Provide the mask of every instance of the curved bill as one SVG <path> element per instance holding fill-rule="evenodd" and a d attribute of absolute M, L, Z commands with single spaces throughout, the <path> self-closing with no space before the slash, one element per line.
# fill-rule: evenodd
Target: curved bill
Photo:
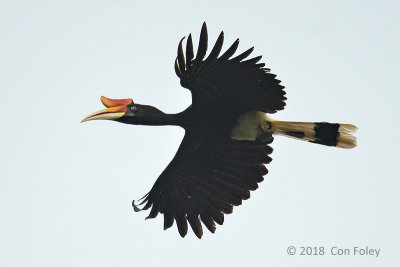
<path fill-rule="evenodd" d="M 102 103 L 108 108 L 93 113 L 84 118 L 81 122 L 85 122 L 91 120 L 115 120 L 122 117 L 127 111 L 127 106 L 133 103 L 132 99 L 128 98 L 129 99 L 110 99 L 103 96 L 101 98 Z"/>
<path fill-rule="evenodd" d="M 126 113 L 127 109 L 127 107 L 125 106 L 116 106 L 118 107 L 113 107 L 101 110 L 93 113 L 84 118 L 81 122 L 85 122 L 91 120 L 113 120 L 117 119 L 121 117 Z"/>

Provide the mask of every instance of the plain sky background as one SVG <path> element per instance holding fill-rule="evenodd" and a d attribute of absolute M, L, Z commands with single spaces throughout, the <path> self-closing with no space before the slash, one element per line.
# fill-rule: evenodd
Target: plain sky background
<path fill-rule="evenodd" d="M 125 1 L 121 0 L 73 1 L 0 1 L 0 163 L 0 266 L 384 266 L 400 266 L 399 249 L 400 230 L 399 203 L 399 120 L 400 22 L 398 1 Z M 285 120 L 345 122 L 358 125 L 358 148 L 351 150 L 331 148 L 279 137 L 273 142 L 273 161 L 268 165 L 269 173 L 251 198 L 235 209 L 213 235 L 206 230 L 200 241 L 191 231 L 182 240 L 175 226 L 164 232 L 162 215 L 152 220 L 144 220 L 148 212 L 134 213 L 130 202 L 148 192 L 158 176 L 173 157 L 184 134 L 182 129 L 171 127 L 137 127 L 106 121 L 79 123 L 83 117 L 102 108 L 99 97 L 122 98 L 132 97 L 135 102 L 153 105 L 168 113 L 180 112 L 190 104 L 190 93 L 181 87 L 173 69 L 177 46 L 181 37 L 193 33 L 195 48 L 203 21 L 207 22 L 210 42 L 214 42 L 222 29 L 225 33 L 225 50 L 238 36 L 241 40 L 239 52 L 255 45 L 254 56 L 260 55 L 285 86 L 288 98 L 286 108 L 272 117 Z M 341 248 L 366 247 L 380 249 L 380 256 L 330 256 L 329 251 L 334 245 Z M 326 256 L 288 256 L 287 246 L 325 246 Z"/>

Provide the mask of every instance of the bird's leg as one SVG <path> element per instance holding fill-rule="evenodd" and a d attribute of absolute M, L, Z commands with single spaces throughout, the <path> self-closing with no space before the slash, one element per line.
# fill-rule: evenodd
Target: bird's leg
<path fill-rule="evenodd" d="M 272 125 L 270 121 L 263 121 L 259 126 L 259 132 L 257 136 L 257 140 L 264 141 L 262 142 L 267 142 L 272 141 L 273 137 L 272 136 L 273 132 Z"/>

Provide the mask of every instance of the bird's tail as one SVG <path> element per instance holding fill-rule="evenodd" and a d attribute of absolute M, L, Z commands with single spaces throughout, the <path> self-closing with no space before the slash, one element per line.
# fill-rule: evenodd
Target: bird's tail
<path fill-rule="evenodd" d="M 322 122 L 290 122 L 284 121 L 268 120 L 274 134 L 281 135 L 297 139 L 328 146 L 334 146 L 342 148 L 354 148 L 357 144 L 356 138 L 353 134 L 358 128 L 351 124 L 345 124 Z"/>

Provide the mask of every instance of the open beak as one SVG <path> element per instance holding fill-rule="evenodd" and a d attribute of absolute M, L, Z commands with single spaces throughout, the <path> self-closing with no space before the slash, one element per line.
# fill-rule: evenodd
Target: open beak
<path fill-rule="evenodd" d="M 132 99 L 128 98 L 129 99 L 110 99 L 106 97 L 102 96 L 101 95 L 101 100 L 106 109 L 101 110 L 93 113 L 84 118 L 81 122 L 85 122 L 91 120 L 115 120 L 122 117 L 127 111 L 127 106 L 133 103 Z"/>

